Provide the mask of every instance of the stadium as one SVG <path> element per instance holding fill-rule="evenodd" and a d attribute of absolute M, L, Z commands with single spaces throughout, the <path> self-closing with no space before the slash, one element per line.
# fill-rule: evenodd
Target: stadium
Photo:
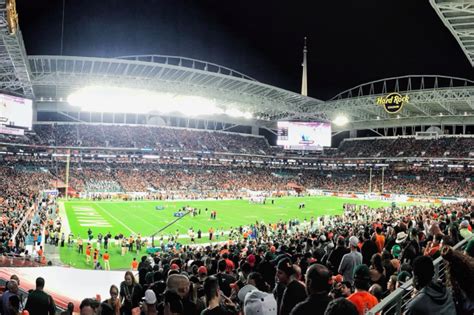
<path fill-rule="evenodd" d="M 161 54 L 129 54 L 117 57 L 63 56 L 63 38 L 61 33 L 61 54 L 28 54 L 19 23 L 22 17 L 14 0 L 0 1 L 0 207 L 2 215 L 0 245 L 1 314 L 139 314 L 341 314 L 473 314 L 474 240 L 474 80 L 456 75 L 413 74 L 371 79 L 324 99 L 308 96 L 310 41 L 300 38 L 299 56 L 304 62 L 299 70 L 301 93 L 267 83 L 232 66 L 185 56 Z M 431 9 L 457 43 L 456 47 L 474 67 L 474 7 L 471 3 L 446 0 L 429 0 Z M 428 290 L 436 290 L 443 298 L 434 303 Z"/>

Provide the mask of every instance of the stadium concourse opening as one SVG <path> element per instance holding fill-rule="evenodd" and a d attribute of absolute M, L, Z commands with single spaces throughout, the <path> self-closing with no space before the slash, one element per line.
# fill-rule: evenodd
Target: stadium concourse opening
<path fill-rule="evenodd" d="M 0 138 L 0 314 L 204 314 L 266 315 L 335 314 L 473 314 L 474 294 L 474 118 L 472 69 L 449 37 L 453 34 L 469 58 L 469 21 L 473 19 L 473 5 L 449 0 L 429 2 L 444 23 L 434 23 L 431 7 L 415 3 L 390 5 L 378 3 L 376 12 L 367 3 L 362 10 L 328 2 L 269 7 L 258 4 L 187 2 L 185 7 L 178 1 L 119 2 L 47 1 L 25 2 L 0 1 Z M 399 16 L 413 15 L 394 29 L 391 22 L 368 27 L 366 21 L 376 21 L 381 10 Z M 403 38 L 405 50 L 386 49 L 386 38 Z M 423 71 L 463 76 L 413 74 Z"/>

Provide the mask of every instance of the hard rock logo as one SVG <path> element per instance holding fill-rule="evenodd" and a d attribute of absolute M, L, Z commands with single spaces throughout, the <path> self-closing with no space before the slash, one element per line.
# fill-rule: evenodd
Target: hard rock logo
<path fill-rule="evenodd" d="M 397 113 L 402 109 L 404 104 L 409 102 L 409 97 L 408 95 L 402 96 L 401 94 L 397 93 L 391 93 L 386 96 L 382 97 L 377 97 L 376 102 L 377 105 L 379 105 L 383 106 L 387 113 L 393 114 Z"/>

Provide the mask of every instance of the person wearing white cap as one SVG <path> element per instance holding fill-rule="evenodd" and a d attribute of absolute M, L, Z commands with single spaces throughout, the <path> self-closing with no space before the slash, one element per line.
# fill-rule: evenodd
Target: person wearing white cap
<path fill-rule="evenodd" d="M 245 295 L 244 306 L 244 315 L 277 315 L 277 303 L 273 295 L 268 293 L 263 292 L 258 290 L 254 290 L 249 292 Z"/>
<path fill-rule="evenodd" d="M 155 315 L 157 314 L 157 310 L 156 305 L 157 299 L 155 294 L 153 290 L 149 289 L 145 291 L 145 295 L 143 299 L 142 310 L 143 314 L 148 315 Z"/>
<path fill-rule="evenodd" d="M 361 264 L 363 259 L 362 254 L 358 251 L 358 247 L 359 239 L 355 236 L 351 236 L 349 239 L 350 253 L 344 255 L 342 259 L 338 269 L 338 273 L 343 275 L 343 280 L 348 282 L 353 283 L 353 272 L 355 267 Z"/>

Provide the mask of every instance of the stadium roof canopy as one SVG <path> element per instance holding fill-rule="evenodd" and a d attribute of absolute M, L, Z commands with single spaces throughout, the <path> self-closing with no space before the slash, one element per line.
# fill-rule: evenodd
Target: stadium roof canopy
<path fill-rule="evenodd" d="M 208 62 L 175 56 L 146 55 L 111 58 L 71 57 L 63 56 L 28 56 L 28 60 L 31 71 L 32 83 L 36 100 L 40 102 L 59 101 L 65 101 L 70 93 L 87 86 L 109 86 L 142 89 L 159 92 L 173 93 L 177 95 L 186 95 L 199 96 L 214 99 L 222 106 L 233 108 L 253 113 L 255 117 L 272 120 L 290 116 L 295 117 L 302 113 L 315 117 L 321 113 L 313 110 L 323 103 L 319 100 L 262 83 L 237 71 Z"/>
<path fill-rule="evenodd" d="M 341 92 L 323 105 L 330 118 L 342 114 L 348 116 L 351 124 L 341 129 L 353 129 L 376 128 L 399 126 L 430 125 L 451 125 L 474 123 L 474 81 L 460 78 L 436 75 L 411 75 L 391 78 L 369 82 Z M 386 96 L 392 93 L 396 93 L 410 98 L 398 113 L 388 113 L 383 106 L 377 104 L 377 98 Z"/>
<path fill-rule="evenodd" d="M 450 31 L 456 39 L 461 47 L 472 66 L 474 67 L 474 1 L 470 0 L 430 0 L 431 4 L 445 25 Z"/>

